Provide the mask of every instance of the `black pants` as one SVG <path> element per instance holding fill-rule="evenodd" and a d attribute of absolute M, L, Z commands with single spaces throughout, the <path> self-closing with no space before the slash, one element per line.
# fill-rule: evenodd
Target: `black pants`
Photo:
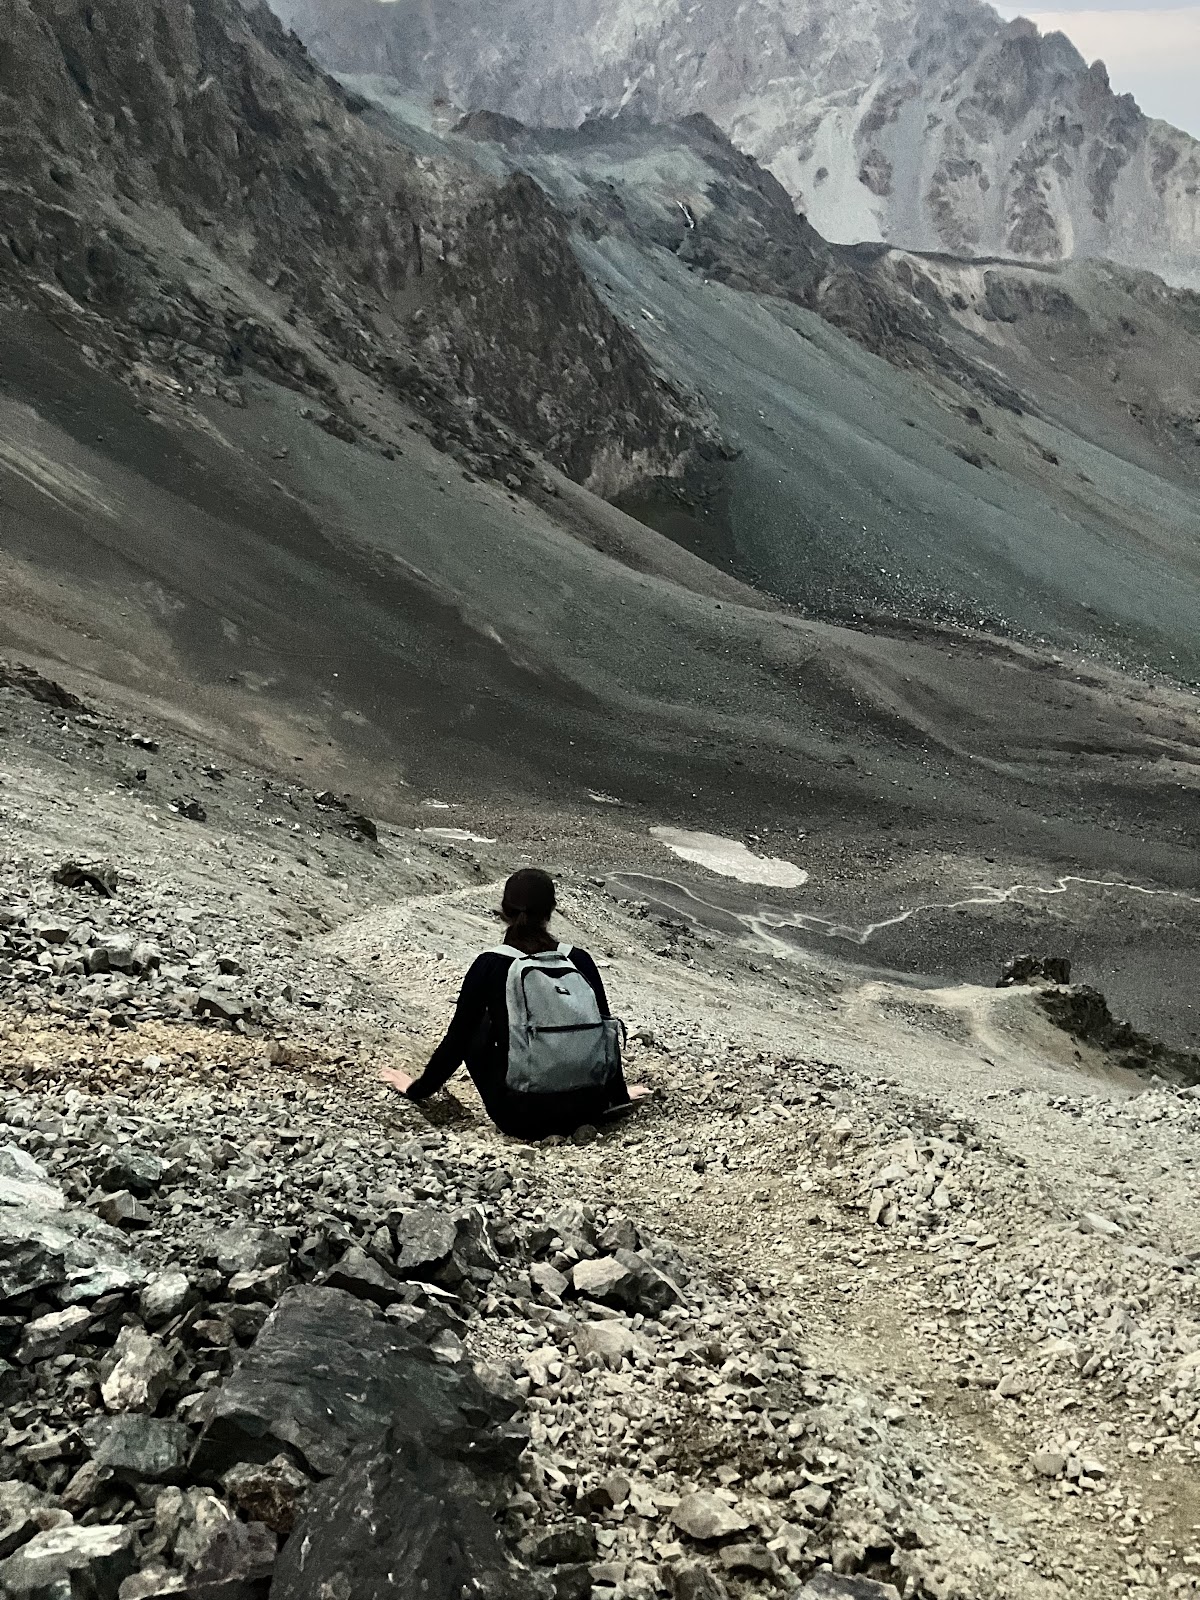
<path fill-rule="evenodd" d="M 623 1076 L 619 1071 L 614 1080 L 603 1088 L 544 1094 L 497 1092 L 493 1081 L 484 1084 L 472 1069 L 471 1074 L 491 1120 L 504 1134 L 524 1140 L 538 1140 L 554 1135 L 569 1136 L 586 1124 L 602 1126 L 631 1105 Z"/>

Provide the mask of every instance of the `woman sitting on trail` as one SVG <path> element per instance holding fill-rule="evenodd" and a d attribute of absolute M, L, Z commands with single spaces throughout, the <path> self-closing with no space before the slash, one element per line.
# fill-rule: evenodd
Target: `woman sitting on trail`
<path fill-rule="evenodd" d="M 505 1133 L 528 1140 L 569 1133 L 586 1124 L 598 1124 L 648 1093 L 646 1087 L 626 1087 L 619 1058 L 623 1026 L 611 1015 L 601 976 L 587 951 L 555 943 L 547 927 L 556 905 L 554 883 L 546 872 L 528 867 L 508 878 L 499 913 L 506 927 L 503 945 L 480 954 L 466 974 L 451 1026 L 418 1079 L 394 1069 L 384 1069 L 381 1078 L 414 1101 L 423 1101 L 443 1087 L 464 1060 L 492 1121 Z"/>

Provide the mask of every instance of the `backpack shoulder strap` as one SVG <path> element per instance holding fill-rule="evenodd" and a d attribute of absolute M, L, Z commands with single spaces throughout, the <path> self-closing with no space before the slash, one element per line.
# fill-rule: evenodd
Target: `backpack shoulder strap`
<path fill-rule="evenodd" d="M 481 954 L 492 954 L 504 957 L 511 960 L 529 959 L 512 946 L 496 946 L 482 952 Z"/>

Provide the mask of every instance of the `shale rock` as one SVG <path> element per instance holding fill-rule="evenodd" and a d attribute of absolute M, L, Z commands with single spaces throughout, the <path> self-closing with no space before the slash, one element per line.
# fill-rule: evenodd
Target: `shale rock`
<path fill-rule="evenodd" d="M 321 1600 L 341 1593 L 359 1600 L 390 1600 L 393 1595 L 421 1595 L 424 1600 L 459 1600 L 468 1593 L 482 1600 L 530 1600 L 536 1592 L 529 1575 L 516 1568 L 503 1550 L 492 1515 L 480 1502 L 480 1482 L 459 1462 L 439 1457 L 405 1431 L 391 1431 L 372 1447 L 357 1449 L 338 1475 L 314 1491 L 279 1560 L 271 1590 L 272 1600 Z"/>
<path fill-rule="evenodd" d="M 509 1422 L 516 1407 L 482 1385 L 472 1372 L 438 1363 L 426 1347 L 392 1322 L 377 1318 L 372 1307 L 342 1291 L 321 1287 L 290 1289 L 277 1304 L 255 1342 L 227 1382 L 204 1402 L 200 1417 L 205 1427 L 193 1466 L 198 1476 L 219 1475 L 238 1463 L 270 1460 L 285 1445 L 295 1451 L 317 1477 L 334 1473 L 356 1443 L 377 1439 L 395 1418 L 403 1436 L 433 1439 L 444 1455 L 501 1468 L 512 1467 L 524 1446 L 526 1436 Z"/>
<path fill-rule="evenodd" d="M 719 1540 L 744 1531 L 750 1526 L 747 1518 L 723 1500 L 710 1493 L 699 1491 L 684 1496 L 672 1510 L 670 1516 L 672 1523 L 691 1538 L 703 1542 Z"/>
<path fill-rule="evenodd" d="M 11 1600 L 111 1600 L 115 1600 L 122 1580 L 131 1573 L 135 1564 L 133 1530 L 122 1526 L 97 1525 L 86 1527 L 68 1525 L 37 1534 L 17 1552 L 0 1563 L 0 1591 Z"/>
<path fill-rule="evenodd" d="M 95 1421 L 83 1431 L 91 1450 L 96 1468 L 107 1469 L 121 1481 L 135 1484 L 164 1482 L 181 1477 L 190 1451 L 193 1437 L 189 1428 L 181 1422 L 133 1413 Z"/>

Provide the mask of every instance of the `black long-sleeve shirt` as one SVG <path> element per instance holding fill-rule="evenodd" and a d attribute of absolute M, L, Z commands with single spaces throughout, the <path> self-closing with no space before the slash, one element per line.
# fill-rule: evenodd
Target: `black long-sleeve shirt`
<path fill-rule="evenodd" d="M 420 1076 L 407 1091 L 410 1099 L 422 1101 L 442 1088 L 464 1061 L 490 1116 L 501 1130 L 520 1137 L 535 1138 L 554 1133 L 569 1133 L 585 1123 L 597 1123 L 614 1107 L 629 1103 L 628 1092 L 620 1070 L 607 1086 L 555 1093 L 514 1093 L 507 1088 L 508 1039 L 507 982 L 511 961 L 522 953 L 514 949 L 512 957 L 492 950 L 479 955 L 466 974 L 450 1027 Z M 584 949 L 572 948 L 568 957 L 595 992 L 601 1015 L 607 1019 L 611 1014 L 603 982 L 593 959 Z"/>

